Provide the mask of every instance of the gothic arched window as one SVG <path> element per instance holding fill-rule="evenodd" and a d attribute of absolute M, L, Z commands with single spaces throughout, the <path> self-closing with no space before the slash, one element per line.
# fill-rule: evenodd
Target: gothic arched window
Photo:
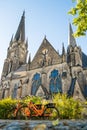
<path fill-rule="evenodd" d="M 50 80 L 50 84 L 49 88 L 51 93 L 58 93 L 58 92 L 62 93 L 62 85 L 61 78 L 59 74 L 58 70 L 56 70 L 54 69 L 51 73 L 50 78 L 49 76 Z"/>
<path fill-rule="evenodd" d="M 41 84 L 41 78 L 39 73 L 36 73 L 33 77 L 32 81 L 32 85 L 31 94 L 34 95 L 35 95 L 38 89 Z"/>

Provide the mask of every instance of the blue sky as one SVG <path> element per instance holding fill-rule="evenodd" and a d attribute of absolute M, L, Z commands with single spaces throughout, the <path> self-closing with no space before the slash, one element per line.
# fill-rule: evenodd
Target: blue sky
<path fill-rule="evenodd" d="M 21 16 L 24 10 L 25 10 L 26 35 L 26 38 L 28 38 L 29 45 L 28 49 L 31 54 L 32 57 L 32 59 L 38 49 L 45 35 L 49 41 L 54 47 L 57 51 L 58 49 L 61 54 L 62 44 L 63 42 L 67 50 L 68 40 L 68 27 L 69 21 L 72 22 L 72 16 L 67 14 L 68 10 L 75 5 L 72 2 L 72 0 L 0 0 L 0 76 L 1 74 L 4 62 L 5 57 L 6 59 L 7 54 L 7 50 L 12 34 L 16 35 L 15 34 L 21 18 Z M 86 37 L 82 37 L 77 39 L 77 44 L 82 47 L 83 53 L 84 51 L 87 55 L 87 35 Z M 75 32 L 75 28 L 73 25 L 72 27 Z"/>

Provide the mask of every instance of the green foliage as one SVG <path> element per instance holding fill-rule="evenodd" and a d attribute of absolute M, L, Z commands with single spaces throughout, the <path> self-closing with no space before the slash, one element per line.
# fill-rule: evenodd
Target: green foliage
<path fill-rule="evenodd" d="M 27 103 L 31 101 L 36 104 L 41 104 L 42 99 L 40 98 L 42 97 L 32 96 L 28 96 L 24 98 L 24 102 Z"/>
<path fill-rule="evenodd" d="M 13 108 L 13 106 L 15 106 L 17 102 L 17 100 L 13 100 L 10 98 L 6 98 L 8 99 L 2 99 L 0 102 L 0 119 L 7 119 L 10 112 Z"/>
<path fill-rule="evenodd" d="M 43 102 L 41 98 L 40 97 L 32 96 L 28 96 L 22 100 L 19 100 L 8 98 L 0 100 L 0 119 L 10 119 L 14 118 L 14 112 L 16 108 L 16 107 L 18 104 L 19 101 L 21 104 L 29 104 L 27 103 L 31 101 L 36 104 L 41 104 Z"/>
<path fill-rule="evenodd" d="M 53 101 L 50 102 L 52 102 L 56 103 L 56 106 L 59 111 L 60 117 L 62 119 L 75 119 L 82 118 L 82 112 L 84 115 L 84 110 L 85 110 L 83 106 L 84 106 L 82 102 L 78 101 L 76 101 L 72 98 L 67 98 L 67 95 L 63 94 L 62 95 L 60 94 L 55 94 L 57 95 L 53 95 Z M 19 101 L 20 102 L 23 104 L 29 104 L 27 103 L 31 101 L 34 102 L 36 104 L 42 104 L 44 105 L 49 103 L 50 101 L 46 100 L 39 97 L 33 96 L 29 96 L 27 97 L 22 100 L 18 100 L 9 98 L 1 100 L 0 101 L 0 119 L 12 119 L 12 117 L 14 113 L 15 107 Z M 85 106 L 87 103 L 87 102 L 85 102 Z"/>
<path fill-rule="evenodd" d="M 67 95 L 63 94 L 62 95 L 60 94 L 56 94 L 55 96 L 54 94 L 53 102 L 56 103 L 56 107 L 58 108 L 60 114 L 60 118 L 63 119 L 74 119 L 78 118 L 76 119 L 81 118 L 81 113 L 83 108 L 82 107 L 82 103 L 81 105 L 80 101 L 76 101 L 72 98 L 67 98 Z"/>
<path fill-rule="evenodd" d="M 55 126 L 59 124 L 59 119 L 55 119 L 57 120 L 52 121 L 52 125 Z"/>
<path fill-rule="evenodd" d="M 87 27 L 87 0 L 77 0 L 77 3 L 75 7 L 71 9 L 68 13 L 74 15 L 72 16 L 77 16 L 73 18 L 73 23 L 77 28 L 76 32 L 74 34 L 75 37 L 83 36 L 86 35 Z"/>

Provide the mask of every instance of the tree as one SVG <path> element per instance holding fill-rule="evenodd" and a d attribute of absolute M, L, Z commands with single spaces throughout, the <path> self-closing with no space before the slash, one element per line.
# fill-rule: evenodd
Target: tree
<path fill-rule="evenodd" d="M 75 2 L 76 2 L 76 6 L 74 8 L 70 8 L 72 9 L 67 13 L 74 15 L 72 16 L 77 16 L 73 18 L 73 23 L 77 28 L 75 33 L 74 34 L 75 37 L 83 36 L 86 35 L 87 27 L 87 0 L 71 0 Z"/>

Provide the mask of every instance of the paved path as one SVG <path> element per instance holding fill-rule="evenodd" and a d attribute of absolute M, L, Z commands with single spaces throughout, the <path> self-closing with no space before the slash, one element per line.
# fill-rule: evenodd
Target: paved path
<path fill-rule="evenodd" d="M 57 120 L 53 121 L 43 120 L 25 120 L 27 121 L 23 120 L 0 120 L 0 130 L 87 130 L 87 120 Z"/>

